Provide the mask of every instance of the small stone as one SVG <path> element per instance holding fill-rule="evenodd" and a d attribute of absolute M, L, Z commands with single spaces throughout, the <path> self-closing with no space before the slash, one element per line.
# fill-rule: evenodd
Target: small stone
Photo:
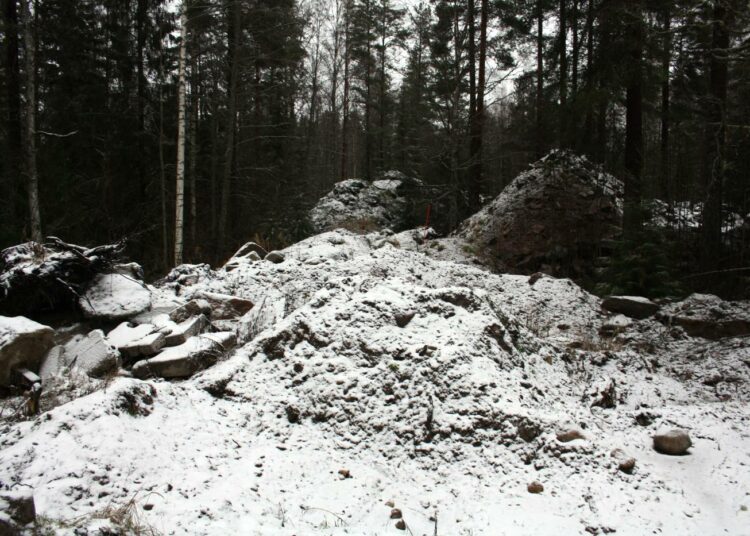
<path fill-rule="evenodd" d="M 396 522 L 395 527 L 400 530 L 405 530 L 406 528 L 406 524 L 404 520 L 402 519 L 401 519 Z"/>
<path fill-rule="evenodd" d="M 281 252 L 277 251 L 271 251 L 266 255 L 264 260 L 277 264 L 284 262 L 285 256 Z"/>
<path fill-rule="evenodd" d="M 623 314 L 628 317 L 639 319 L 643 319 L 653 315 L 659 311 L 659 305 L 644 297 L 632 296 L 607 296 L 602 303 L 602 307 L 610 312 Z"/>
<path fill-rule="evenodd" d="M 391 520 L 392 519 L 402 519 L 403 515 L 401 510 L 397 508 L 392 508 L 390 515 Z"/>
<path fill-rule="evenodd" d="M 180 323 L 194 316 L 202 314 L 209 316 L 211 313 L 211 306 L 206 300 L 198 299 L 196 300 L 191 300 L 173 310 L 169 314 L 169 319 L 176 323 Z"/>
<path fill-rule="evenodd" d="M 582 431 L 577 428 L 570 428 L 559 431 L 556 435 L 557 440 L 564 443 L 570 442 L 576 440 L 585 440 L 586 438 Z"/>
<path fill-rule="evenodd" d="M 653 447 L 658 452 L 669 455 L 684 455 L 692 445 L 692 442 L 687 431 L 680 429 L 664 429 L 657 431 L 653 438 Z"/>
<path fill-rule="evenodd" d="M 342 478 L 343 479 L 347 479 L 352 478 L 350 471 L 347 469 L 340 469 L 338 472 L 338 473 Z"/>
<path fill-rule="evenodd" d="M 532 286 L 545 275 L 541 272 L 536 272 L 531 275 L 528 280 L 528 284 Z"/>
<path fill-rule="evenodd" d="M 153 510 L 154 506 L 153 504 L 144 504 L 143 509 L 147 511 Z"/>
<path fill-rule="evenodd" d="M 385 505 L 391 508 L 392 508 L 396 505 L 395 504 L 393 500 L 389 500 L 385 502 Z"/>
<path fill-rule="evenodd" d="M 412 311 L 408 311 L 410 312 L 398 313 L 394 315 L 395 320 L 398 327 L 403 328 L 408 325 L 415 316 L 416 312 Z"/>
<path fill-rule="evenodd" d="M 527 490 L 529 493 L 536 494 L 542 493 L 544 491 L 544 487 L 541 483 L 537 481 L 532 481 L 534 482 L 529 483 L 527 487 Z"/>
<path fill-rule="evenodd" d="M 627 474 L 631 474 L 634 469 L 636 464 L 636 460 L 632 457 L 627 455 L 622 449 L 617 448 L 611 452 L 611 456 L 617 461 L 618 465 L 618 469 L 622 472 Z"/>

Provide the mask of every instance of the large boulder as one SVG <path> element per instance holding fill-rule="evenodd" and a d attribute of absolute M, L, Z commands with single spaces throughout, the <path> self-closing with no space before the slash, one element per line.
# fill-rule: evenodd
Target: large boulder
<path fill-rule="evenodd" d="M 501 270 L 528 274 L 541 270 L 554 275 L 579 276 L 588 268 L 587 259 L 595 258 L 602 242 L 618 235 L 621 223 L 621 210 L 618 198 L 622 189 L 621 183 L 584 158 L 565 151 L 554 151 L 513 180 L 496 199 L 462 223 L 456 234 L 474 248 L 492 258 Z"/>
<path fill-rule="evenodd" d="M 74 337 L 65 344 L 52 348 L 45 357 L 40 370 L 40 375 L 43 380 L 56 376 L 63 370 L 75 367 L 91 377 L 100 378 L 117 371 L 120 365 L 120 353 L 107 339 L 101 330 L 95 330 L 86 335 L 79 335 Z"/>
<path fill-rule="evenodd" d="M 132 277 L 128 274 L 116 272 L 114 273 L 98 274 L 79 301 L 80 306 L 86 317 L 93 319 L 107 321 L 119 321 L 128 319 L 146 311 L 151 308 L 151 292 L 144 283 Z"/>
<path fill-rule="evenodd" d="M 24 368 L 33 371 L 37 371 L 45 355 L 54 344 L 54 331 L 49 327 L 23 317 L 8 317 L 0 316 L 0 385 L 9 385 L 13 378 L 12 369 Z"/>
<path fill-rule="evenodd" d="M 750 304 L 746 302 L 733 302 L 725 301 L 716 296 L 707 294 L 693 294 L 683 301 L 671 304 L 665 307 L 660 315 L 660 319 L 665 323 L 680 326 L 691 336 L 709 339 L 718 339 L 726 337 L 734 337 L 750 335 Z"/>
<path fill-rule="evenodd" d="M 659 429 L 653 437 L 653 445 L 655 450 L 663 454 L 672 455 L 684 455 L 692 445 L 692 442 L 687 431 L 680 429 Z"/>
<path fill-rule="evenodd" d="M 388 228 L 397 232 L 413 226 L 410 216 L 423 186 L 421 182 L 396 171 L 391 171 L 383 174 L 381 178 L 372 182 L 359 179 L 349 179 L 335 184 L 332 190 L 318 201 L 308 215 L 314 232 L 319 233 L 342 227 L 355 232 L 366 232 Z"/>

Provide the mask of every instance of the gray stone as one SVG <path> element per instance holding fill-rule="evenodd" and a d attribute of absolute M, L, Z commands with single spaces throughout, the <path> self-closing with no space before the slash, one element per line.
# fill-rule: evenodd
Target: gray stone
<path fill-rule="evenodd" d="M 190 318 L 179 324 L 166 336 L 165 345 L 169 347 L 183 344 L 190 338 L 201 333 L 208 323 L 206 317 L 202 315 Z"/>
<path fill-rule="evenodd" d="M 44 381 L 58 375 L 65 369 L 76 367 L 89 376 L 100 378 L 116 371 L 120 365 L 120 355 L 118 351 L 109 341 L 101 330 L 95 330 L 84 336 L 80 335 L 74 337 L 64 345 L 54 347 L 46 355 L 40 369 L 40 375 Z"/>
<path fill-rule="evenodd" d="M 195 297 L 207 302 L 211 309 L 211 315 L 212 320 L 220 320 L 237 318 L 242 316 L 252 309 L 254 306 L 253 302 L 247 299 L 231 295 L 206 292 L 201 292 Z"/>
<path fill-rule="evenodd" d="M 33 524 L 36 519 L 36 514 L 34 500 L 32 491 L 28 490 L 20 490 L 16 491 L 0 491 L 0 536 L 14 536 L 33 532 Z"/>
<path fill-rule="evenodd" d="M 544 490 L 544 485 L 537 481 L 533 481 L 527 485 L 527 490 L 529 493 L 536 494 L 542 493 Z"/>
<path fill-rule="evenodd" d="M 281 252 L 277 251 L 271 251 L 266 255 L 265 260 L 273 263 L 278 264 L 284 262 L 285 258 L 285 257 Z"/>
<path fill-rule="evenodd" d="M 0 316 L 0 385 L 7 385 L 11 382 L 13 369 L 23 368 L 37 372 L 45 355 L 53 346 L 54 331 L 49 327 L 23 317 L 8 317 Z"/>
<path fill-rule="evenodd" d="M 143 283 L 126 274 L 118 273 L 99 274 L 79 300 L 79 305 L 85 316 L 97 320 L 115 321 L 128 319 L 146 311 L 151 308 L 151 292 Z"/>
<path fill-rule="evenodd" d="M 221 332 L 193 337 L 179 346 L 168 348 L 155 357 L 136 363 L 133 367 L 132 372 L 135 377 L 143 379 L 154 376 L 170 379 L 186 378 L 203 369 L 210 367 L 217 361 L 218 357 L 232 348 L 236 341 L 235 333 L 230 332 Z"/>
<path fill-rule="evenodd" d="M 680 429 L 661 429 L 653 436 L 653 446 L 655 450 L 663 454 L 672 455 L 684 455 L 692 445 L 692 442 L 687 431 Z"/>
<path fill-rule="evenodd" d="M 602 307 L 610 312 L 622 314 L 630 318 L 643 319 L 651 316 L 655 314 L 659 311 L 659 305 L 644 297 L 630 296 L 607 296 L 602 303 Z"/>
<path fill-rule="evenodd" d="M 558 431 L 556 435 L 557 440 L 564 443 L 570 442 L 576 440 L 585 440 L 586 438 L 582 431 L 580 429 L 573 427 Z"/>
<path fill-rule="evenodd" d="M 203 314 L 207 316 L 211 316 L 211 306 L 209 302 L 203 299 L 193 299 L 171 311 L 169 314 L 169 318 L 174 322 L 179 323 L 184 321 L 193 316 Z"/>

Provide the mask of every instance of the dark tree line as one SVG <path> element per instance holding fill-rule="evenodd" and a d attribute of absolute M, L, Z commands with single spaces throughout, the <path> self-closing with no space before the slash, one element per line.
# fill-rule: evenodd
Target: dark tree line
<path fill-rule="evenodd" d="M 356 176 L 374 180 L 384 170 L 397 169 L 433 184 L 439 224 L 445 232 L 501 190 L 519 171 L 554 147 L 568 148 L 596 160 L 625 180 L 624 238 L 638 239 L 649 200 L 697 206 L 701 230 L 691 238 L 697 251 L 695 271 L 744 267 L 744 237 L 729 236 L 721 222 L 730 213 L 748 214 L 750 202 L 750 12 L 744 0 L 434 0 L 406 5 L 393 0 L 186 0 L 175 6 L 163 0 L 2 0 L 2 79 L 0 140 L 3 146 L 0 242 L 4 245 L 49 234 L 92 244 L 128 237 L 151 268 L 162 269 L 176 261 L 219 261 L 252 236 L 279 245 L 306 235 L 305 212 L 335 181 Z"/>

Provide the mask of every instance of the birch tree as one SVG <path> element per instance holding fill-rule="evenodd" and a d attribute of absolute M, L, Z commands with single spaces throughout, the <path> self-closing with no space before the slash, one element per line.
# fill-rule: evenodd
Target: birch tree
<path fill-rule="evenodd" d="M 181 38 L 179 52 L 178 83 L 178 122 L 176 176 L 175 221 L 174 265 L 182 264 L 183 260 L 184 232 L 184 203 L 185 181 L 185 141 L 186 119 L 186 60 L 187 38 L 187 6 L 184 1 L 182 8 L 181 21 Z"/>

